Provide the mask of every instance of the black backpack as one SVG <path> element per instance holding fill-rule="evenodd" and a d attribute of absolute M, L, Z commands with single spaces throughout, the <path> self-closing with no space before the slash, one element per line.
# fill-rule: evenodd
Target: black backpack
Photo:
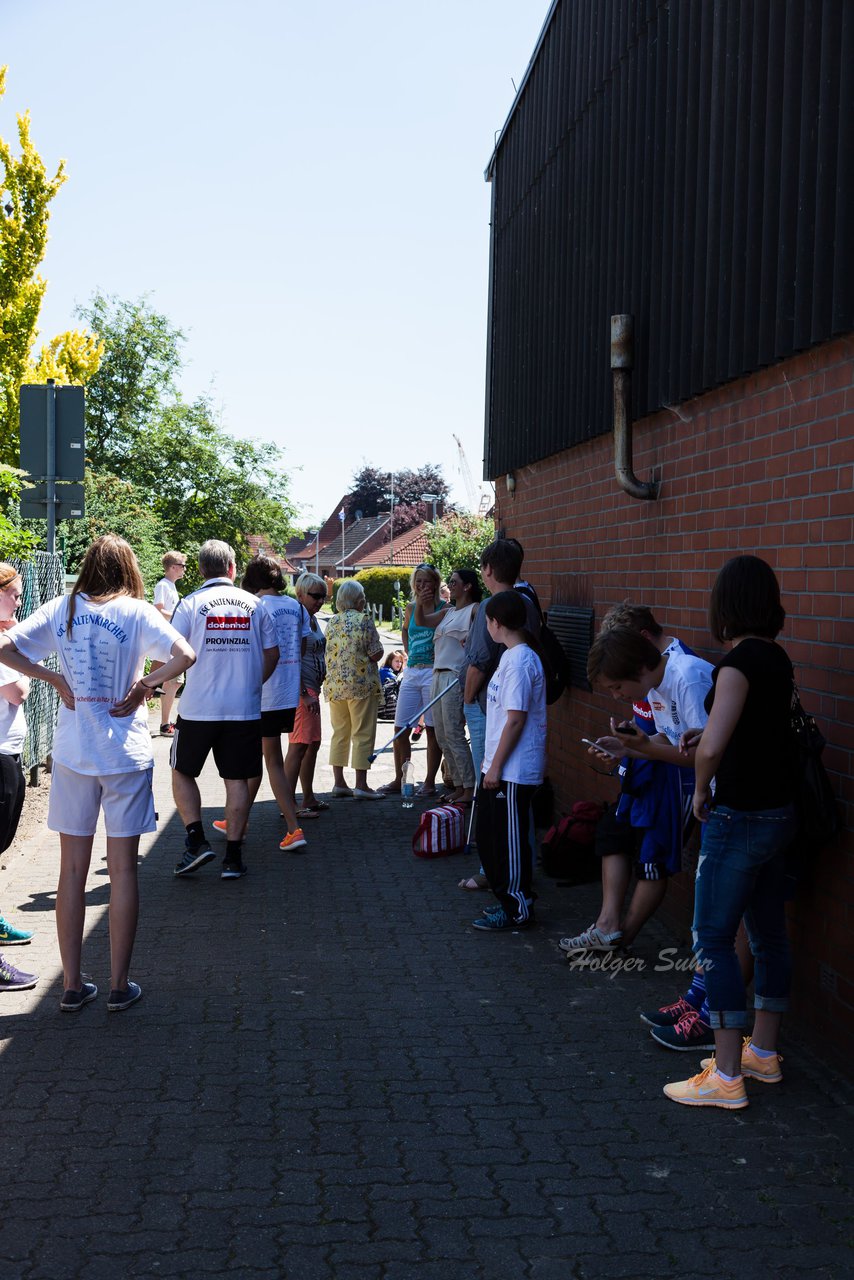
<path fill-rule="evenodd" d="M 562 646 L 554 632 L 549 628 L 535 591 L 526 585 L 513 588 L 534 602 L 539 614 L 541 625 L 541 629 L 538 641 L 543 660 L 547 704 L 551 705 L 559 699 L 569 684 L 570 666 Z"/>

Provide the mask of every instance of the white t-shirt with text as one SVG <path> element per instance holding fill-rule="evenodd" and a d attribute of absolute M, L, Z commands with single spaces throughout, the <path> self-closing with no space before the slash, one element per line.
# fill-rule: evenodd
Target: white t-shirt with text
<path fill-rule="evenodd" d="M 649 690 L 647 700 L 651 708 L 657 733 L 666 735 L 671 744 L 677 746 L 683 732 L 690 728 L 704 728 L 709 717 L 704 707 L 704 700 L 712 684 L 713 665 L 695 655 L 670 647 L 667 651 L 667 662 L 661 684 Z"/>
<path fill-rule="evenodd" d="M 547 721 L 545 680 L 541 660 L 527 644 L 520 644 L 505 650 L 488 685 L 483 773 L 488 772 L 507 721 L 507 711 L 515 710 L 528 712 L 520 738 L 502 768 L 502 780 L 523 785 L 537 785 L 542 782 L 545 770 Z"/>
<path fill-rule="evenodd" d="M 266 595 L 259 598 L 259 607 L 270 616 L 275 627 L 279 656 L 277 665 L 269 679 L 263 684 L 261 710 L 268 711 L 293 708 L 299 704 L 301 684 L 302 639 L 311 633 L 309 614 L 298 601 L 286 595 Z"/>
<path fill-rule="evenodd" d="M 267 610 L 259 610 L 259 598 L 237 587 L 226 577 L 208 580 L 199 589 L 182 599 L 173 615 L 172 624 L 189 642 L 198 657 L 195 665 L 187 672 L 185 690 L 181 698 L 180 715 L 182 719 L 204 721 L 243 721 L 260 719 L 263 670 L 263 650 L 275 648 L 277 644 L 275 624 Z"/>
<path fill-rule="evenodd" d="M 178 634 L 152 604 L 124 595 L 99 603 L 81 593 L 76 597 L 73 624 L 69 635 L 68 626 L 69 599 L 60 596 L 40 607 L 33 615 L 7 632 L 20 652 L 34 664 L 43 661 L 50 653 L 57 653 L 61 671 L 75 696 L 76 710 L 60 706 L 52 753 L 56 762 L 82 775 L 104 775 L 149 769 L 154 761 L 145 701 L 130 717 L 112 717 L 109 710 L 124 697 L 141 674 L 146 655 L 166 663 Z"/>

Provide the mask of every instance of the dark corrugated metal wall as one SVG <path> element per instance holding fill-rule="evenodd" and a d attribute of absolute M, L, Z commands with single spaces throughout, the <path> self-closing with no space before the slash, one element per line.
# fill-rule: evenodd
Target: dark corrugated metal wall
<path fill-rule="evenodd" d="M 639 417 L 854 328 L 854 99 L 854 0 L 560 0 L 493 160 L 492 279 L 485 472 L 490 478 L 611 429 L 609 323 L 612 312 L 635 315 L 634 415 Z"/>

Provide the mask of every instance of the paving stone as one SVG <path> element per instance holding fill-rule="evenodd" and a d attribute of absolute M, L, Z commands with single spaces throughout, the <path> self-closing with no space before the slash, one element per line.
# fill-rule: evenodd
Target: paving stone
<path fill-rule="evenodd" d="M 220 882 L 216 863 L 183 881 L 171 875 L 182 832 L 171 803 L 166 742 L 154 741 L 160 833 L 141 842 L 142 915 L 133 968 L 146 998 L 121 1017 L 108 1016 L 101 999 L 72 1019 L 59 1016 L 57 955 L 51 910 L 57 862 L 56 838 L 47 832 L 3 858 L 0 901 L 10 913 L 40 901 L 29 962 L 44 976 L 36 992 L 4 995 L 0 1033 L 4 1090 L 4 1208 L 0 1239 L 0 1274 L 19 1280 L 111 1280 L 115 1277 L 227 1276 L 230 1280 L 656 1280 L 700 1280 L 772 1274 L 782 1280 L 848 1280 L 853 1138 L 850 1085 L 787 1031 L 785 1086 L 778 1091 L 750 1087 L 751 1107 L 738 1115 L 696 1112 L 667 1103 L 660 1086 L 684 1074 L 686 1063 L 656 1047 L 638 1020 L 638 1010 L 674 998 L 674 975 L 649 970 L 619 977 L 571 970 L 557 956 L 556 939 L 596 915 L 596 886 L 564 892 L 540 882 L 540 925 L 528 934 L 484 939 L 468 926 L 487 898 L 456 891 L 464 860 L 418 861 L 408 849 L 414 817 L 392 802 L 364 808 L 341 801 L 310 826 L 308 854 L 285 860 L 278 852 L 279 815 L 265 783 L 244 853 L 251 874 L 234 884 Z M 97 837 L 90 878 L 85 967 L 103 987 L 109 960 L 102 836 Z M 206 820 L 221 813 L 222 784 L 211 767 L 201 776 Z M 641 938 L 649 958 L 674 941 L 655 920 Z M 318 789 L 329 788 L 329 770 L 321 766 Z M 377 782 L 391 774 L 383 756 Z"/>

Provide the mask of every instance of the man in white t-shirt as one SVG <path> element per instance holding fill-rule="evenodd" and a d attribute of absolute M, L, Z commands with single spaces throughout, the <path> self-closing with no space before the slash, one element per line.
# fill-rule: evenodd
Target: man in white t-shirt
<path fill-rule="evenodd" d="M 241 845 L 250 805 L 248 779 L 260 776 L 262 764 L 261 715 L 262 685 L 275 669 L 279 656 L 274 622 L 268 612 L 259 608 L 259 598 L 233 585 L 236 569 L 234 550 L 224 542 L 209 539 L 199 550 L 199 565 L 204 584 L 179 603 L 171 623 L 193 646 L 198 658 L 184 692 L 170 756 L 175 801 L 188 833 L 184 853 L 174 870 L 176 876 L 188 875 L 215 857 L 205 837 L 201 814 L 201 799 L 197 779 L 211 750 L 226 789 L 227 843 L 221 878 L 234 880 L 245 874 Z"/>
<path fill-rule="evenodd" d="M 164 575 L 155 586 L 154 597 L 154 605 L 167 621 L 171 620 L 180 599 L 175 583 L 183 577 L 186 571 L 186 557 L 181 553 L 171 549 L 162 558 Z M 175 726 L 171 719 L 173 706 L 180 683 L 179 679 L 167 682 L 162 686 L 161 717 L 160 736 L 173 737 Z M 156 671 L 162 664 L 152 660 L 151 671 Z"/>

